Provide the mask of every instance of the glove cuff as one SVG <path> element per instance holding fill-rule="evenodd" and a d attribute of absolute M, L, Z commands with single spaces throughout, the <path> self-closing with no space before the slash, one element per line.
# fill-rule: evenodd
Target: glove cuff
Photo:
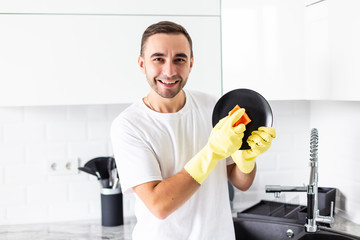
<path fill-rule="evenodd" d="M 195 155 L 184 167 L 185 170 L 200 184 L 202 184 L 210 173 L 216 166 L 218 161 L 214 160 L 214 153 L 210 150 L 209 150 L 208 146 L 205 146 L 202 150 Z"/>
<path fill-rule="evenodd" d="M 233 160 L 237 166 L 242 172 L 246 174 L 250 173 L 254 169 L 256 161 L 256 157 L 247 159 L 244 159 L 241 149 L 232 154 L 231 156 Z"/>

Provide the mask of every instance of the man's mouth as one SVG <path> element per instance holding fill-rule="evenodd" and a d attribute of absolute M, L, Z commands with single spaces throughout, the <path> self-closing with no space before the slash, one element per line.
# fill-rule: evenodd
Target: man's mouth
<path fill-rule="evenodd" d="M 180 81 L 178 80 L 174 81 L 170 81 L 162 80 L 158 79 L 158 81 L 165 85 L 170 86 L 174 85 Z"/>

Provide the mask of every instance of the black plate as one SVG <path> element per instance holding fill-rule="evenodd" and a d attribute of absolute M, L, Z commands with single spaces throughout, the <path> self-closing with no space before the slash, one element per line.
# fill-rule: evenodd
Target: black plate
<path fill-rule="evenodd" d="M 246 131 L 244 132 L 244 136 L 242 145 L 240 149 L 243 150 L 250 149 L 250 147 L 246 141 L 249 136 L 250 136 L 252 131 L 256 130 L 262 126 L 271 127 L 273 123 L 273 117 L 271 108 L 269 104 L 265 98 L 261 95 L 255 91 L 248 89 L 237 89 L 229 92 L 224 95 L 219 99 L 214 108 L 212 118 L 212 123 L 214 127 L 217 124 L 219 120 L 227 116 L 230 111 L 238 104 L 241 108 L 245 108 L 247 115 L 250 117 L 251 121 L 246 127 Z"/>

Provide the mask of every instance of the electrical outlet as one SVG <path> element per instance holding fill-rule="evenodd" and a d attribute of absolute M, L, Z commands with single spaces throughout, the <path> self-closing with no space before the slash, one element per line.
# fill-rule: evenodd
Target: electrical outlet
<path fill-rule="evenodd" d="M 79 173 L 78 167 L 80 166 L 80 159 L 78 158 L 54 158 L 49 161 L 47 161 L 46 168 L 48 175 L 53 175 L 51 176 L 60 175 L 74 175 Z"/>

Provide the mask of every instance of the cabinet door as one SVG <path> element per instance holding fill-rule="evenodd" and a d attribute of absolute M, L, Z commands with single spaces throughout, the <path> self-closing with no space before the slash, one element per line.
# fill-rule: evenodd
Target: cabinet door
<path fill-rule="evenodd" d="M 332 75 L 330 65 L 331 61 L 330 54 L 329 31 L 328 18 L 328 1 L 324 1 L 322 2 L 309 4 L 306 8 L 305 13 L 305 33 L 304 31 L 305 46 L 304 50 L 305 54 L 305 77 L 307 85 L 307 99 L 312 100 L 320 100 L 331 99 L 333 88 L 331 78 Z"/>
<path fill-rule="evenodd" d="M 309 99 L 342 100 L 360 100 L 360 85 L 359 81 L 360 75 L 360 71 L 359 67 L 360 63 L 360 18 L 358 11 L 360 8 L 360 2 L 356 0 L 343 1 L 337 0 L 332 1 L 322 1 L 306 7 L 306 32 L 305 36 L 306 42 L 306 78 L 308 82 L 309 90 Z"/>
<path fill-rule="evenodd" d="M 149 88 L 145 77 L 140 71 L 137 64 L 140 46 L 141 36 L 146 27 L 161 20 L 171 20 L 183 25 L 189 32 L 193 39 L 195 61 L 192 73 L 189 78 L 187 88 L 204 90 L 219 97 L 221 92 L 220 29 L 220 17 L 169 17 L 127 16 L 51 15 L 0 15 L 0 30 L 1 34 L 0 43 L 0 106 L 52 105 L 79 104 L 101 104 L 127 102 L 133 102 L 146 94 Z"/>
<path fill-rule="evenodd" d="M 254 1 L 246 1 L 222 0 L 222 27 L 223 77 L 223 89 L 224 93 L 237 88 L 249 88 L 261 93 L 267 98 L 272 100 L 293 99 L 304 99 L 306 96 L 306 84 L 304 79 L 303 28 L 303 16 L 304 2 L 295 0 L 284 0 L 270 1 L 266 0 Z"/>
<path fill-rule="evenodd" d="M 64 13 L 87 14 L 131 14 L 164 15 L 220 15 L 220 0 L 199 0 L 195 1 L 189 0 L 176 1 L 162 0 L 105 0 L 107 1 L 99 0 L 30 0 L 1 0 L 0 9 L 0 13 Z"/>
<path fill-rule="evenodd" d="M 359 16 L 360 2 L 357 0 L 351 0 L 345 1 L 336 0 L 332 1 L 327 1 L 329 5 L 328 23 L 329 25 L 329 38 L 331 62 L 332 86 L 332 100 L 360 100 L 360 43 L 360 14 Z"/>

